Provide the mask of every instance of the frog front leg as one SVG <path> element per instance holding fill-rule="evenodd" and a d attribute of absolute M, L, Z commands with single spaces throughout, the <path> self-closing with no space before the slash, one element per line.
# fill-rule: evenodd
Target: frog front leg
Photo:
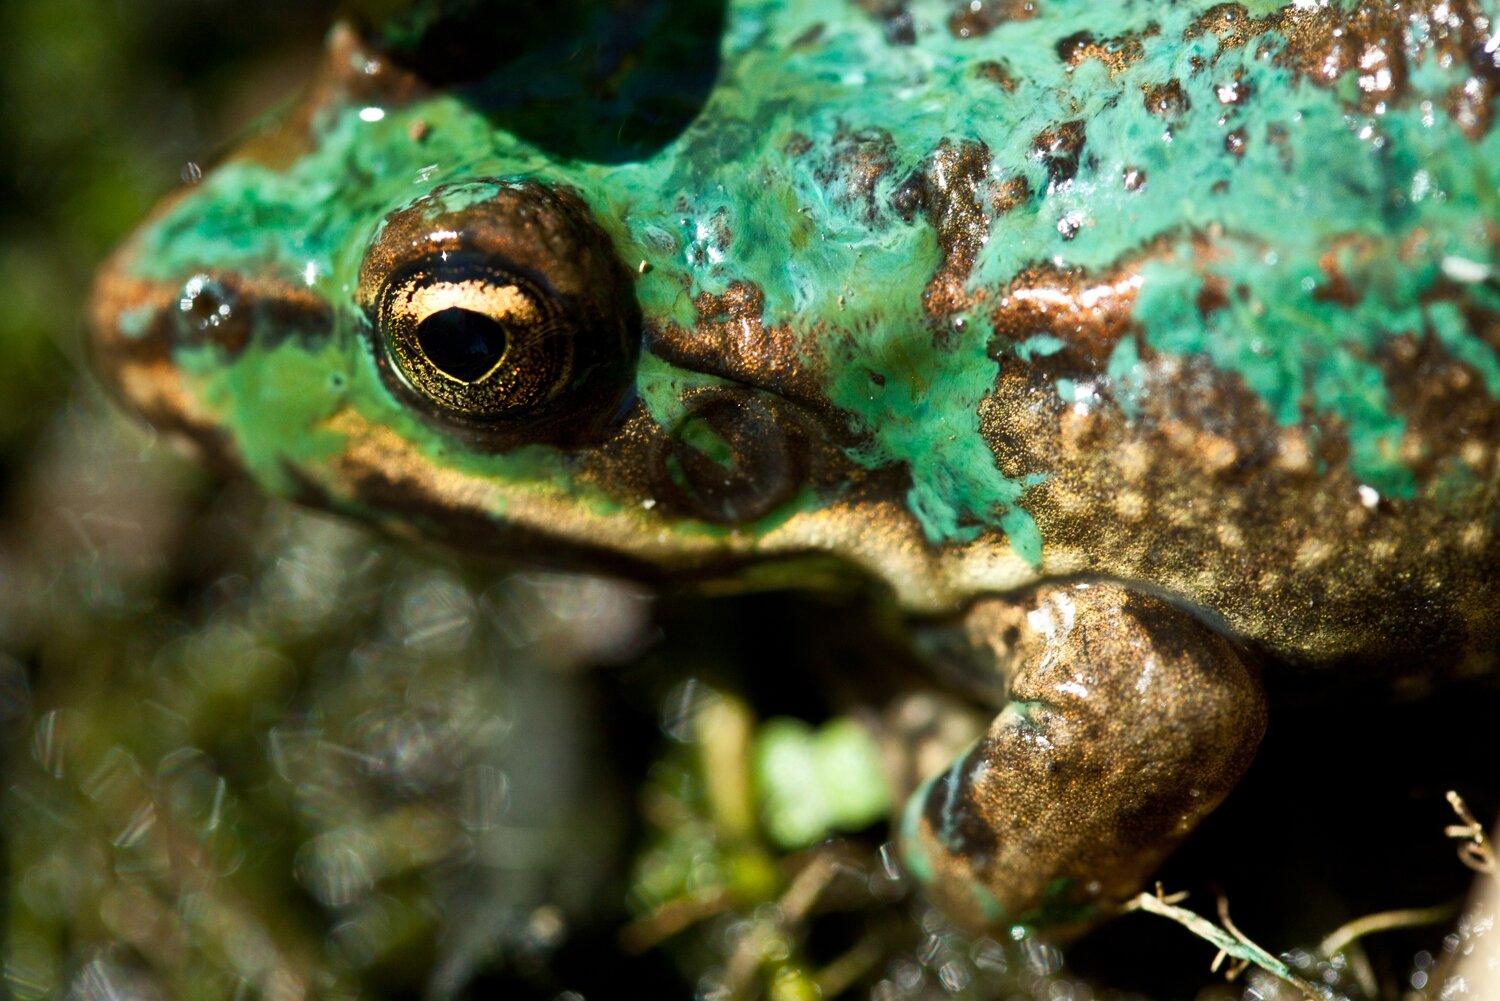
<path fill-rule="evenodd" d="M 1238 651 L 1223 637 L 1181 609 L 1115 584 L 1083 583 L 1047 587 L 1023 603 L 982 602 L 960 628 L 1008 689 L 1008 702 L 973 748 L 914 793 L 902 821 L 902 847 L 911 872 L 949 916 L 976 929 L 1019 923 L 1049 926 L 1062 936 L 1079 931 L 1134 894 L 1191 830 L 1222 801 L 1246 770 L 1265 731 L 1266 707 L 1260 682 Z"/>

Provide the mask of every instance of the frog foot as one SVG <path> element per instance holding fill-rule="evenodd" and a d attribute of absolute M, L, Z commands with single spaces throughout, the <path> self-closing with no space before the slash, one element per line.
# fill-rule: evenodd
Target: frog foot
<path fill-rule="evenodd" d="M 916 791 L 902 822 L 902 847 L 910 870 L 939 906 L 961 924 L 977 929 L 1016 924 L 1043 926 L 1062 938 L 1081 932 L 1134 894 L 1193 828 L 1222 801 L 1247 768 L 1264 733 L 1267 709 L 1259 680 L 1230 642 L 1189 614 L 1158 599 L 1113 584 L 1079 583 L 1041 589 L 1027 604 L 994 599 L 971 610 L 962 630 L 1007 684 L 1010 700 L 971 750 Z"/>

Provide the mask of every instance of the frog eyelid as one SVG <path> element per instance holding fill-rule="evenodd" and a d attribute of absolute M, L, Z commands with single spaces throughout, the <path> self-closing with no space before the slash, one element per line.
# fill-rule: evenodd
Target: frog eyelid
<path fill-rule="evenodd" d="M 628 391 L 639 342 L 639 313 L 628 274 L 582 199 L 573 191 L 528 180 L 481 179 L 443 185 L 387 216 L 368 246 L 360 273 L 358 300 L 371 319 L 371 344 L 384 362 L 383 377 L 396 396 L 433 417 L 502 442 L 594 432 Z"/>

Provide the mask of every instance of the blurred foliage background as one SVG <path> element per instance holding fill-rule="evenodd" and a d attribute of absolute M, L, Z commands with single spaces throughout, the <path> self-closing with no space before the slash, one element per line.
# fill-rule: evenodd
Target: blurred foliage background
<path fill-rule="evenodd" d="M 0 312 L 0 336 L 6 349 L 0 409 L 0 444 L 8 456 L 23 448 L 77 373 L 82 299 L 95 263 L 175 183 L 187 162 L 204 159 L 259 115 L 296 92 L 331 17 L 332 3 L 283 0 L 246 4 L 215 0 L 9 0 L 0 7 L 0 116 L 6 140 L 0 144 L 0 288 L 6 292 L 6 309 Z"/>
<path fill-rule="evenodd" d="M 1086 978 L 1022 929 L 996 939 L 962 936 L 913 897 L 883 838 L 890 793 L 871 775 L 870 754 L 960 738 L 980 721 L 973 709 L 937 695 L 863 598 L 652 596 L 621 582 L 498 571 L 387 544 L 354 527 L 263 500 L 245 484 L 219 482 L 113 411 L 88 373 L 81 324 L 91 273 L 103 255 L 188 170 L 296 92 L 317 58 L 332 4 L 302 0 L 8 0 L 0 6 L 0 670 L 3 992 L 21 1000 L 407 997 L 814 999 L 1274 999 L 1298 996 L 1263 976 L 1225 987 L 1204 970 L 1214 951 L 1167 924 L 1126 918 L 1071 952 Z M 1321 933 L 1374 908 L 1459 900 L 1468 878 L 1442 840 L 1444 787 L 1465 784 L 1482 816 L 1497 806 L 1482 738 L 1494 695 L 1452 692 L 1415 715 L 1405 703 L 1313 700 L 1279 715 L 1258 771 L 1164 875 L 1170 888 L 1228 889 L 1242 925 L 1262 929 L 1329 998 L 1423 998 L 1434 967 L 1465 946 L 1474 924 L 1419 926 L 1368 954 L 1323 956 L 1313 947 Z"/>

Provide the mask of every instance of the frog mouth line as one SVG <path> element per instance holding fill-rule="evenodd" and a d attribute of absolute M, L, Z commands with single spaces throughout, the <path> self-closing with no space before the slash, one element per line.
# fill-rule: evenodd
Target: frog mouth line
<path fill-rule="evenodd" d="M 939 614 L 957 607 L 977 591 L 996 593 L 1017 590 L 1053 573 L 1071 573 L 1076 562 L 1059 553 L 1046 569 L 1035 568 L 1010 548 L 983 537 L 953 552 L 930 545 L 908 511 L 895 501 L 864 501 L 857 512 L 837 503 L 793 514 L 772 529 L 755 533 L 730 530 L 694 536 L 633 508 L 594 513 L 559 489 L 541 492 L 433 465 L 411 442 L 347 409 L 328 420 L 326 427 L 347 442 L 328 467 L 333 485 L 317 487 L 324 497 L 347 496 L 360 514 L 401 534 L 412 534 L 413 511 L 423 524 L 475 527 L 456 540 L 471 550 L 476 536 L 494 539 L 484 549 L 505 557 L 508 540 L 520 540 L 525 553 L 544 550 L 560 539 L 569 556 L 593 556 L 581 563 L 619 568 L 632 577 L 722 577 L 754 561 L 827 559 L 830 552 L 872 578 L 892 582 L 897 602 L 915 612 Z"/>

